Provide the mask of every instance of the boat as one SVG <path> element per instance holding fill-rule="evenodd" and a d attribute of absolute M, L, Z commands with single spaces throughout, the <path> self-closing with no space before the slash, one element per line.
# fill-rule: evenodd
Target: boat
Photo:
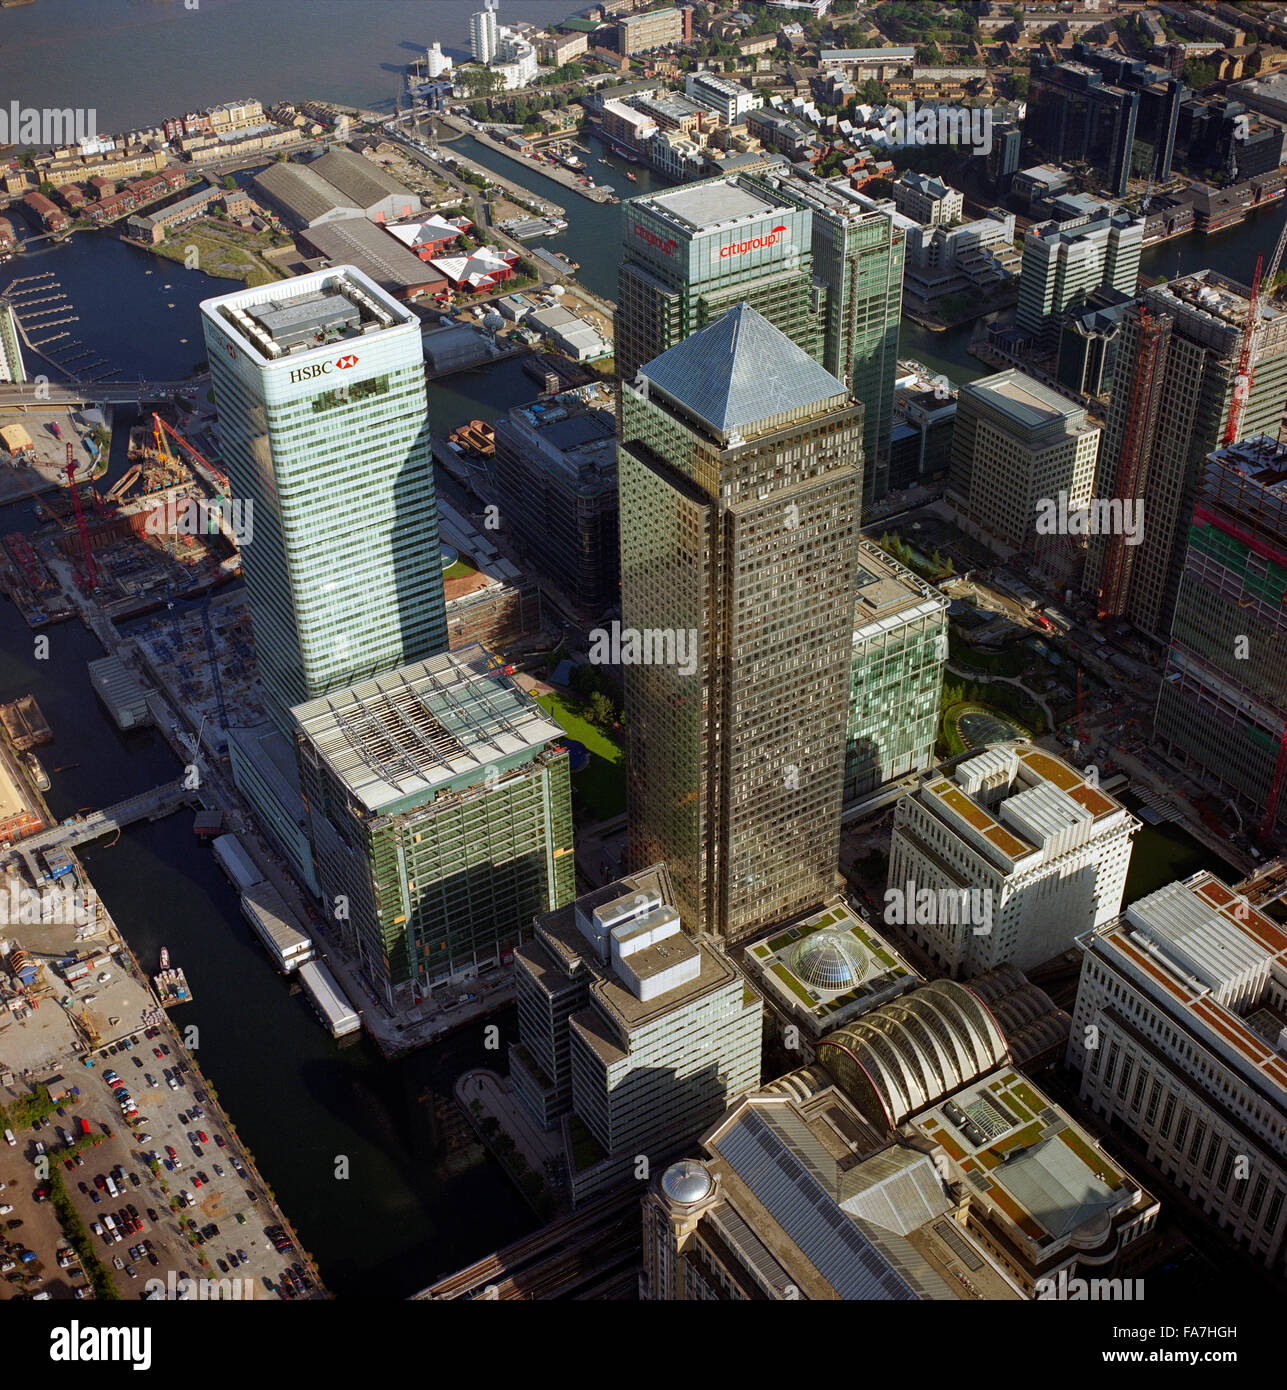
<path fill-rule="evenodd" d="M 50 778 L 35 754 L 28 754 L 25 760 L 35 786 L 42 792 L 50 790 L 51 786 Z"/>
<path fill-rule="evenodd" d="M 163 972 L 169 968 L 169 957 L 168 948 L 162 947 L 160 953 L 160 968 Z"/>
<path fill-rule="evenodd" d="M 637 182 L 637 176 L 632 172 L 626 170 L 625 177 L 632 182 Z"/>

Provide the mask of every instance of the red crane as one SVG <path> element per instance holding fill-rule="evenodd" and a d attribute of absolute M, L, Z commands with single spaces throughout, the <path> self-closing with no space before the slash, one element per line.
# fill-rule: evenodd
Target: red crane
<path fill-rule="evenodd" d="M 1250 291 L 1246 324 L 1244 330 L 1238 365 L 1223 442 L 1227 446 L 1236 442 L 1239 422 L 1243 406 L 1249 396 L 1254 369 L 1253 353 L 1258 335 L 1258 304 L 1263 262 L 1263 257 L 1258 257 Z"/>
<path fill-rule="evenodd" d="M 79 534 L 86 575 L 90 589 L 97 588 L 97 577 L 90 546 L 87 527 L 82 510 L 79 492 L 75 479 L 77 468 L 72 441 L 66 443 L 66 472 Z"/>
<path fill-rule="evenodd" d="M 1263 257 L 1258 257 L 1250 293 L 1247 319 L 1223 442 L 1226 446 L 1235 442 L 1241 413 L 1250 394 L 1264 323 L 1259 311 L 1260 289 L 1264 285 L 1267 296 L 1272 295 L 1275 281 L 1287 249 L 1287 221 L 1285 221 L 1265 275 L 1262 282 Z"/>
<path fill-rule="evenodd" d="M 153 418 L 159 447 L 163 447 L 163 433 L 167 434 L 189 454 L 217 483 L 223 490 L 225 496 L 230 495 L 230 485 L 224 473 L 212 464 L 190 443 L 175 429 L 154 413 Z"/>

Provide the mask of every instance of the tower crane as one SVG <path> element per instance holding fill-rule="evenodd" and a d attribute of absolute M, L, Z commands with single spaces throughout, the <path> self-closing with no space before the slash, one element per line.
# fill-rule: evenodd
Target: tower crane
<path fill-rule="evenodd" d="M 1267 270 L 1262 279 L 1263 256 L 1258 258 L 1252 284 L 1238 367 L 1223 442 L 1226 446 L 1236 442 L 1241 414 L 1250 394 L 1257 359 L 1266 321 L 1261 315 L 1261 286 L 1265 286 L 1266 298 L 1272 295 L 1275 279 L 1281 266 L 1287 244 L 1287 218 L 1285 220 Z"/>

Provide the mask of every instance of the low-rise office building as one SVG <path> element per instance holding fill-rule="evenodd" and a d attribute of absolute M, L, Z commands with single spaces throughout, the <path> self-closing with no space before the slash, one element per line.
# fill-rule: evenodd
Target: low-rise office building
<path fill-rule="evenodd" d="M 584 896 L 535 920 L 533 937 L 514 952 L 521 1041 L 510 1049 L 511 1082 L 515 1096 L 544 1129 L 561 1122 L 574 1206 L 634 1178 L 640 1155 L 654 1168 L 692 1145 L 700 1133 L 736 1098 L 759 1085 L 762 1002 L 735 967 L 706 936 L 688 937 L 682 930 L 667 869 L 658 864 Z"/>
<path fill-rule="evenodd" d="M 1067 1060 L 1081 1075 L 1080 1095 L 1112 1128 L 1125 1127 L 1146 1144 L 1148 1159 L 1244 1250 L 1281 1277 L 1287 1270 L 1287 933 L 1278 925 L 1206 870 L 1140 899 L 1112 921 L 1079 938 L 1082 965 Z"/>
<path fill-rule="evenodd" d="M 1076 937 L 1113 919 L 1120 910 L 1133 836 L 1140 824 L 1121 804 L 1055 756 L 1027 743 L 1001 744 L 960 760 L 951 773 L 932 772 L 897 804 L 890 852 L 886 920 L 896 923 L 954 978 L 966 978 L 1008 963 L 1026 971 L 1070 949 Z"/>

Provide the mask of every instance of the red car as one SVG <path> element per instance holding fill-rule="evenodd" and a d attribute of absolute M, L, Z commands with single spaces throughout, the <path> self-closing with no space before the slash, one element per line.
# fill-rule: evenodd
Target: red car
<path fill-rule="evenodd" d="M 161 1059 L 164 1055 L 160 1047 L 154 1047 L 153 1050 L 154 1055 L 157 1059 Z"/>
<path fill-rule="evenodd" d="M 200 1188 L 202 1186 L 202 1182 L 200 1178 L 194 1175 L 193 1180 L 192 1178 L 194 1187 Z"/>
<path fill-rule="evenodd" d="M 167 1155 L 172 1159 L 177 1158 L 177 1152 L 173 1146 L 167 1144 L 166 1149 Z"/>
<path fill-rule="evenodd" d="M 203 1131 L 198 1131 L 198 1139 L 203 1144 L 209 1142 L 206 1133 Z"/>
<path fill-rule="evenodd" d="M 215 1143 L 221 1148 L 225 1147 L 225 1141 L 222 1136 L 217 1134 L 215 1137 Z"/>

